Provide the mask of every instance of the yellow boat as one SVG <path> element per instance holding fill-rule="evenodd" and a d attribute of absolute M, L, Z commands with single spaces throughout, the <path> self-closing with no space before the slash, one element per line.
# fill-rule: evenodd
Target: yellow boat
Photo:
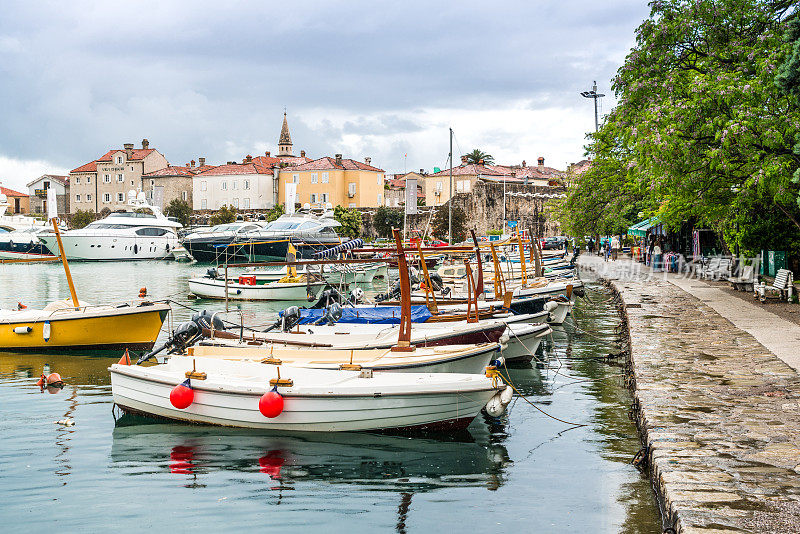
<path fill-rule="evenodd" d="M 153 347 L 170 307 L 166 304 L 144 301 L 136 305 L 111 306 L 107 305 L 90 306 L 78 300 L 58 227 L 57 204 L 54 189 L 49 189 L 47 198 L 48 216 L 52 223 L 70 292 L 72 298 L 50 303 L 43 309 L 32 309 L 0 310 L 0 351 L 30 351 L 37 352 L 82 349 L 105 350 L 127 349 L 148 350 Z M 12 262 L 19 260 L 2 260 Z"/>
<path fill-rule="evenodd" d="M 68 299 L 49 303 L 44 309 L 0 310 L 0 351 L 57 351 L 84 349 L 105 350 L 127 349 L 136 350 L 148 350 L 153 347 L 170 307 L 162 303 L 143 302 L 134 306 L 128 305 L 120 307 L 106 306 L 89 306 L 81 301 L 76 309 Z"/>

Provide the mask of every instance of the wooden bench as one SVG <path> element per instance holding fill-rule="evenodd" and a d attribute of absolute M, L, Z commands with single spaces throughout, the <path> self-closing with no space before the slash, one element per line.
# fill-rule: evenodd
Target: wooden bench
<path fill-rule="evenodd" d="M 755 295 L 761 302 L 765 302 L 768 297 L 790 300 L 792 296 L 793 286 L 793 276 L 792 272 L 786 269 L 779 269 L 771 285 L 766 285 L 763 281 L 759 284 L 755 285 Z"/>

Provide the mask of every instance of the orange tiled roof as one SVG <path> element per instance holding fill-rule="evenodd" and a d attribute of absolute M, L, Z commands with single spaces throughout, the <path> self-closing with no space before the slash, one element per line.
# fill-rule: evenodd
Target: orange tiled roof
<path fill-rule="evenodd" d="M 298 165 L 292 168 L 292 170 L 302 171 L 311 170 L 364 170 L 378 172 L 384 172 L 382 169 L 360 162 L 350 159 L 342 159 L 341 164 L 337 164 L 335 159 L 330 157 L 322 157 L 322 158 Z"/>
<path fill-rule="evenodd" d="M 132 149 L 132 157 L 127 159 L 131 161 L 141 160 L 156 149 L 151 149 Z M 111 161 L 113 153 L 122 152 L 126 151 L 123 149 L 112 149 L 102 156 L 95 161 L 102 162 Z"/>
<path fill-rule="evenodd" d="M 97 161 L 92 161 L 74 169 L 69 173 L 92 172 L 96 172 L 97 168 Z"/>
<path fill-rule="evenodd" d="M 198 174 L 198 176 L 234 175 L 259 174 L 265 174 L 272 175 L 274 170 L 270 167 L 253 163 L 249 163 L 241 164 L 235 163 L 233 164 L 229 164 L 217 166 Z"/>
<path fill-rule="evenodd" d="M 182 166 L 169 166 L 146 174 L 143 176 L 150 177 L 183 176 L 194 176 L 193 168 Z"/>
<path fill-rule="evenodd" d="M 29 195 L 27 194 L 18 192 L 14 190 L 1 186 L 0 187 L 0 193 L 7 196 L 8 197 L 26 197 Z"/>

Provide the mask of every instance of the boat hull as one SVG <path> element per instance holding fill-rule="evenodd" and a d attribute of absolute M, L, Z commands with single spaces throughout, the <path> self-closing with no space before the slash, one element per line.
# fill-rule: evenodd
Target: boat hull
<path fill-rule="evenodd" d="M 46 318 L 26 320 L 0 320 L 0 350 L 12 352 L 31 351 L 35 352 L 91 349 L 98 350 L 116 350 L 120 349 L 147 350 L 153 347 L 169 308 L 166 304 L 156 304 L 152 306 L 142 306 L 126 308 L 116 308 L 96 314 L 89 308 L 84 312 L 64 311 L 54 312 Z M 19 327 L 32 329 L 29 333 L 17 334 L 13 330 Z M 46 342 L 45 337 L 46 323 L 49 323 L 50 337 Z"/>
<path fill-rule="evenodd" d="M 61 237 L 67 259 L 71 261 L 119 261 L 165 259 L 172 258 L 172 250 L 179 246 L 178 237 L 174 234 L 170 233 L 163 236 L 89 235 L 85 234 L 73 235 L 66 231 Z M 56 238 L 52 233 L 39 237 L 51 252 L 58 254 L 58 246 Z"/>
<path fill-rule="evenodd" d="M 507 362 L 517 362 L 530 361 L 538 349 L 543 338 L 553 331 L 549 328 L 545 329 L 537 329 L 525 328 L 524 325 L 509 325 L 509 339 L 505 349 L 501 353 Z"/>
<path fill-rule="evenodd" d="M 230 300 L 277 301 L 307 301 L 311 292 L 314 300 L 328 283 L 322 282 L 316 282 L 308 284 L 303 283 L 279 284 L 268 284 L 252 285 L 233 283 L 228 283 L 227 297 Z M 202 298 L 215 299 L 226 299 L 226 293 L 224 281 L 207 278 L 195 278 L 189 280 L 189 288 L 192 293 Z"/>
<path fill-rule="evenodd" d="M 311 395 L 281 392 L 284 398 L 284 410 L 277 417 L 269 419 L 261 414 L 258 407 L 260 398 L 268 389 L 263 386 L 234 390 L 229 390 L 214 384 L 205 384 L 199 380 L 193 381 L 194 399 L 188 408 L 180 410 L 172 406 L 169 399 L 171 391 L 183 377 L 177 377 L 173 380 L 159 380 L 145 375 L 149 368 L 127 369 L 132 366 L 115 366 L 110 367 L 113 399 L 116 405 L 126 412 L 183 422 L 278 431 L 334 432 L 442 428 L 463 428 L 474 418 L 496 392 L 496 387 L 473 390 L 425 392 L 400 392 L 389 394 L 374 393 L 367 395 L 339 395 L 331 393 Z M 292 374 L 291 368 L 284 367 L 284 375 Z"/>

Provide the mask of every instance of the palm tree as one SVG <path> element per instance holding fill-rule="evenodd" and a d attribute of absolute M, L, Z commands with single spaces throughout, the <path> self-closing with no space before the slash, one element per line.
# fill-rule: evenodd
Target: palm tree
<path fill-rule="evenodd" d="M 465 154 L 468 163 L 481 164 L 491 165 L 494 164 L 494 160 L 493 156 L 482 151 L 476 148 L 471 153 Z"/>

